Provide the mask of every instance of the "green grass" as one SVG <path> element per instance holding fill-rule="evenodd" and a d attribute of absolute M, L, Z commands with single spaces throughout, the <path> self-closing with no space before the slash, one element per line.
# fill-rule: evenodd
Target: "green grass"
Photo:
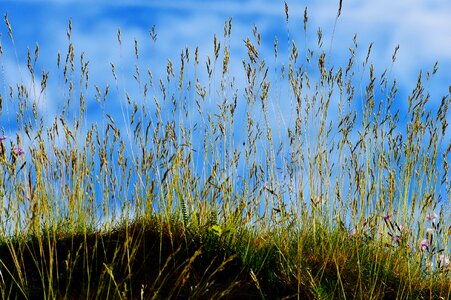
<path fill-rule="evenodd" d="M 3 88 L 1 115 L 14 111 L 18 131 L 15 137 L 2 138 L 0 152 L 0 272 L 0 291 L 4 299 L 77 299 L 253 299 L 447 299 L 451 297 L 449 254 L 450 185 L 447 159 L 451 148 L 446 129 L 450 95 L 445 95 L 436 113 L 428 105 L 429 95 L 425 88 L 437 71 L 437 66 L 421 74 L 408 99 L 400 99 L 390 68 L 377 74 L 371 60 L 371 45 L 365 61 L 357 61 L 360 50 L 356 38 L 351 43 L 348 65 L 331 67 L 329 57 L 334 51 L 325 52 L 321 30 L 315 45 L 289 40 L 289 53 L 279 52 L 277 39 L 274 43 L 274 57 L 262 57 L 259 29 L 254 26 L 251 36 L 243 42 L 248 56 L 241 60 L 230 55 L 232 22 L 225 22 L 223 40 L 215 36 L 213 52 L 204 66 L 197 49 L 183 49 L 179 65 L 169 60 L 161 69 L 168 72 L 160 79 L 140 63 L 138 40 L 134 43 L 136 62 L 133 74 L 123 74 L 121 68 L 111 64 L 111 87 L 89 83 L 89 63 L 80 51 L 80 61 L 71 37 L 71 22 L 68 31 L 68 52 L 57 57 L 58 76 L 52 77 L 45 72 L 36 75 L 39 49 L 36 45 L 35 58 L 29 52 L 28 71 L 31 81 Z M 55 119 L 50 121 L 37 105 L 51 80 L 57 80 L 63 102 Z M 87 101 L 94 98 L 102 111 L 101 121 L 93 122 L 88 118 Z M 122 121 L 113 120 L 109 96 L 121 102 Z M 136 85 L 130 90 L 121 90 L 124 76 L 132 77 Z M 11 25 L 6 15 L 5 20 L 14 54 L 18 61 Z M 398 100 L 408 102 L 405 118 L 395 104 Z M 233 61 L 242 65 L 244 73 L 232 74 Z M 307 8 L 304 20 L 304 34 L 309 35 Z M 157 48 L 156 34 L 151 30 L 151 43 Z M 286 6 L 287 33 L 290 38 L 289 14 Z M 118 29 L 118 47 L 122 50 L 122 33 Z M 244 87 L 236 83 L 235 78 L 244 78 Z"/>

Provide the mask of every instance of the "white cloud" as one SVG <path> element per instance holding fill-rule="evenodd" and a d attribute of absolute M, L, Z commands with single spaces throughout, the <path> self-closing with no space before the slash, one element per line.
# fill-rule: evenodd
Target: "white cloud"
<path fill-rule="evenodd" d="M 205 58 L 212 54 L 213 34 L 222 39 L 223 25 L 229 16 L 234 17 L 231 43 L 232 57 L 231 73 L 239 78 L 242 74 L 241 59 L 247 55 L 242 39 L 251 34 L 253 22 L 257 25 L 264 38 L 261 51 L 270 63 L 273 59 L 272 46 L 274 35 L 278 34 L 280 49 L 286 48 L 286 29 L 283 3 L 255 1 L 188 1 L 172 2 L 136 1 L 95 1 L 96 5 L 88 11 L 74 10 L 73 38 L 77 53 L 76 58 L 78 62 L 80 52 L 85 51 L 90 64 L 91 84 L 105 85 L 112 82 L 110 62 L 114 63 L 124 75 L 125 84 L 131 86 L 135 63 L 133 45 L 134 37 L 139 41 L 141 72 L 144 76 L 148 66 L 154 73 L 154 81 L 164 75 L 167 59 L 171 59 L 177 67 L 182 49 L 188 47 L 193 55 L 194 47 L 199 46 L 201 63 L 199 73 L 205 73 Z M 352 46 L 352 36 L 358 32 L 360 51 L 357 55 L 361 62 L 366 55 L 366 49 L 370 42 L 374 42 L 373 53 L 371 60 L 380 72 L 391 65 L 391 56 L 395 47 L 399 42 L 400 48 L 393 74 L 402 86 L 410 90 L 416 82 L 419 68 L 431 68 L 437 59 L 440 63 L 440 72 L 451 65 L 451 40 L 448 34 L 451 30 L 451 4 L 440 1 L 400 1 L 378 0 L 363 1 L 352 0 L 343 2 L 342 14 L 338 22 L 331 51 L 331 64 L 345 65 L 349 54 L 348 48 Z M 303 48 L 303 20 L 304 6 L 308 5 L 309 17 L 308 47 L 315 48 L 317 27 L 323 28 L 325 49 L 328 50 L 339 2 L 322 0 L 300 5 L 289 0 L 290 22 L 290 38 L 295 39 L 301 52 Z M 54 18 L 42 24 L 41 44 L 48 45 L 47 55 L 53 55 L 46 60 L 54 64 L 58 48 L 63 55 L 67 47 L 66 33 L 67 20 Z M 103 8 L 116 6 L 137 6 L 149 11 L 149 20 L 155 22 L 158 38 L 156 45 L 152 46 L 148 33 L 152 23 L 142 25 L 125 13 L 119 18 L 109 15 Z M 84 5 L 93 1 L 53 1 L 39 1 L 39 3 L 66 3 L 58 9 L 67 10 L 76 5 Z M 438 87 L 447 92 L 446 82 L 451 82 L 451 75 L 442 71 Z M 123 48 L 120 56 L 116 35 L 118 26 L 122 29 Z M 90 24 L 84 24 L 83 14 L 89 15 Z M 282 60 L 287 57 L 285 53 L 280 55 Z M 37 1 L 21 1 L 33 4 Z"/>

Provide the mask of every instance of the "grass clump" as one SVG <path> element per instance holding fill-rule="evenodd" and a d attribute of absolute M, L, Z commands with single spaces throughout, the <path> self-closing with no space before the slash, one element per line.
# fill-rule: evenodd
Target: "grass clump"
<path fill-rule="evenodd" d="M 64 91 L 55 119 L 49 119 L 39 106 L 52 79 L 49 73 L 35 74 L 40 48 L 36 46 L 34 59 L 28 50 L 28 74 L 30 79 L 5 88 L 10 93 L 0 95 L 4 117 L 10 120 L 14 111 L 16 130 L 4 127 L 0 140 L 0 272 L 0 289 L 3 299 L 40 298 L 150 299 L 183 298 L 200 299 L 279 298 L 339 299 L 352 298 L 375 299 L 449 298 L 451 294 L 449 252 L 449 216 L 450 187 L 448 161 L 451 145 L 447 138 L 447 120 L 450 95 L 445 95 L 435 113 L 427 106 L 430 98 L 423 85 L 437 73 L 437 64 L 431 71 L 419 74 L 417 84 L 407 98 L 407 110 L 397 106 L 398 88 L 389 68 L 378 75 L 371 61 L 371 44 L 363 61 L 358 61 L 359 47 L 355 36 L 351 43 L 349 60 L 342 66 L 331 66 L 328 52 L 324 51 L 322 30 L 317 30 L 317 44 L 300 46 L 290 39 L 287 51 L 281 51 L 276 38 L 273 58 L 263 57 L 259 29 L 254 25 L 251 36 L 243 41 L 247 56 L 238 62 L 245 72 L 237 74 L 232 67 L 236 62 L 231 54 L 232 19 L 225 22 L 223 39 L 214 36 L 212 56 L 207 56 L 203 70 L 198 49 L 182 49 L 179 65 L 168 60 L 159 78 L 149 69 L 142 73 L 138 40 L 133 44 L 135 59 L 132 91 L 123 87 L 121 68 L 111 62 L 112 87 L 89 84 L 89 63 L 82 51 L 76 61 L 77 50 L 72 42 L 72 25 L 69 21 L 67 54 L 57 56 L 58 78 L 53 78 Z M 101 109 L 101 117 L 93 121 L 87 112 L 94 101 Z M 6 27 L 17 59 L 11 24 L 5 15 Z M 309 36 L 307 7 L 304 14 L 304 35 Z M 120 115 L 111 108 L 111 98 L 120 104 Z M 151 44 L 157 43 L 154 27 L 151 31 Z M 118 45 L 122 50 L 122 32 L 118 30 Z M 287 28 L 289 24 L 289 7 L 285 5 Z M 391 59 L 395 64 L 397 47 Z"/>

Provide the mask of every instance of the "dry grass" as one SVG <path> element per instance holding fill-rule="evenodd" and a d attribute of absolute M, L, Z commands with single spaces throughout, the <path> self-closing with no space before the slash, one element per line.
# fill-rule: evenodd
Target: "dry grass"
<path fill-rule="evenodd" d="M 451 184 L 449 180 L 448 161 L 451 144 L 446 138 L 450 95 L 444 96 L 438 110 L 434 112 L 428 107 L 429 95 L 423 86 L 436 74 L 438 66 L 419 75 L 417 84 L 407 98 L 408 108 L 405 113 L 397 109 L 397 86 L 388 69 L 377 75 L 371 60 L 371 44 L 364 61 L 358 61 L 359 46 L 355 37 L 352 43 L 348 64 L 333 67 L 320 29 L 316 46 L 290 40 L 288 5 L 285 9 L 290 53 L 279 53 L 278 41 L 274 41 L 274 58 L 265 57 L 259 52 L 262 41 L 257 26 L 243 43 L 248 56 L 240 61 L 244 72 L 244 87 L 236 82 L 230 66 L 236 58 L 230 56 L 232 20 L 225 21 L 223 38 L 214 37 L 213 53 L 206 60 L 205 69 L 197 49 L 183 49 L 179 64 L 168 60 L 162 78 L 155 78 L 151 70 L 142 71 L 138 41 L 134 42 L 135 72 L 131 75 L 135 85 L 132 90 L 122 90 L 121 69 L 111 64 L 112 86 L 101 87 L 89 82 L 89 63 L 82 52 L 78 61 L 69 22 L 67 52 L 56 57 L 63 104 L 52 121 L 37 106 L 52 77 L 45 71 L 35 74 L 40 48 L 28 53 L 28 72 L 32 83 L 22 82 L 2 89 L 0 113 L 10 119 L 13 111 L 17 128 L 15 136 L 1 136 L 0 151 L 0 289 L 3 298 L 17 299 L 52 298 L 138 298 L 153 299 L 176 298 L 267 298 L 330 299 L 353 298 L 372 299 L 451 298 L 449 254 Z M 103 114 L 98 122 L 88 122 L 88 98 L 95 98 Z M 122 121 L 109 108 L 111 98 L 120 102 Z M 15 50 L 12 27 L 6 15 L 5 20 L 12 46 Z M 309 35 L 307 8 L 304 17 L 304 33 Z M 118 46 L 122 48 L 122 32 L 118 30 Z M 151 31 L 152 44 L 157 42 L 154 27 Z M 397 48 L 392 59 L 395 64 Z M 341 13 L 341 0 L 337 20 Z"/>

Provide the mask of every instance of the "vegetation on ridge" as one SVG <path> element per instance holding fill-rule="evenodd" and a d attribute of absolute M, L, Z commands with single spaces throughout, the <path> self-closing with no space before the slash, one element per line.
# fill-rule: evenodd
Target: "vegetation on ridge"
<path fill-rule="evenodd" d="M 264 57 L 258 26 L 253 27 L 252 36 L 243 41 L 247 56 L 238 62 L 245 72 L 235 73 L 236 58 L 231 55 L 232 19 L 225 22 L 223 39 L 214 37 L 212 54 L 202 64 L 198 49 L 183 49 L 178 64 L 168 60 L 161 79 L 140 63 L 139 41 L 134 41 L 135 71 L 130 77 L 136 84 L 132 90 L 122 89 L 121 68 L 111 62 L 112 87 L 89 83 L 89 62 L 72 42 L 72 21 L 68 22 L 68 52 L 57 57 L 58 76 L 53 77 L 48 72 L 36 73 L 39 55 L 38 44 L 33 55 L 29 49 L 27 63 L 30 80 L 6 88 L 10 95 L 0 94 L 0 114 L 10 118 L 13 111 L 17 130 L 15 136 L 0 135 L 0 292 L 4 299 L 63 298 L 219 299 L 260 298 L 338 299 L 345 298 L 380 299 L 451 298 L 450 261 L 450 216 L 451 184 L 449 178 L 448 161 L 451 143 L 446 139 L 451 88 L 435 113 L 428 107 L 429 95 L 423 86 L 437 73 L 438 65 L 418 76 L 418 82 L 407 99 L 407 111 L 403 112 L 395 105 L 399 98 L 396 80 L 392 79 L 390 68 L 378 74 L 371 62 L 371 44 L 363 61 L 358 60 L 359 47 L 356 36 L 352 41 L 348 64 L 333 66 L 325 49 L 322 31 L 317 30 L 317 44 L 308 46 L 308 9 L 304 14 L 304 42 L 291 41 L 289 7 L 285 4 L 289 46 L 288 53 L 280 52 L 277 38 L 274 42 L 274 57 Z M 52 121 L 39 107 L 52 79 L 64 90 L 62 106 Z M 87 106 L 97 102 L 103 113 L 99 122 L 89 122 Z M 113 99 L 120 102 L 123 122 L 118 122 L 109 102 Z M 6 14 L 5 23 L 16 56 L 12 27 Z M 157 48 L 156 33 L 152 27 L 149 42 Z M 122 49 L 122 33 L 118 29 L 118 46 Z M 391 59 L 395 64 L 397 47 Z"/>

